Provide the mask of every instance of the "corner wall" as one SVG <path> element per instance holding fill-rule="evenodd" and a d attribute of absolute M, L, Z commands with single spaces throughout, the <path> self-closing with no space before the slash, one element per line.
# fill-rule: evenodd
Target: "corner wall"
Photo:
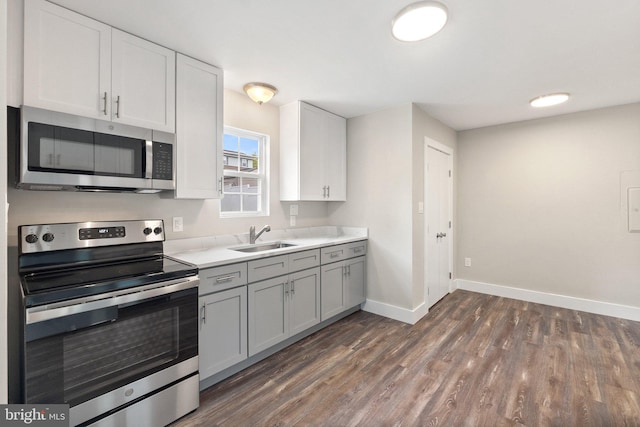
<path fill-rule="evenodd" d="M 329 219 L 331 224 L 369 227 L 367 279 L 367 302 L 363 309 L 409 323 L 414 323 L 427 312 L 424 291 L 424 214 L 418 214 L 418 203 L 424 200 L 424 140 L 425 136 L 439 141 L 456 149 L 456 132 L 427 115 L 424 111 L 412 103 L 347 120 L 347 180 L 348 184 L 347 201 L 343 203 L 329 203 Z"/>
<path fill-rule="evenodd" d="M 636 307 L 640 307 L 640 233 L 628 233 L 626 193 L 628 186 L 640 187 L 640 103 L 531 121 L 460 132 L 458 138 L 458 199 L 457 278 L 470 283 L 497 285 L 524 290 Z M 464 267 L 464 257 L 472 258 L 472 267 Z"/>
<path fill-rule="evenodd" d="M 369 239 L 367 259 L 367 305 L 371 301 L 402 309 L 412 309 L 413 297 L 411 272 L 412 208 L 411 186 L 412 182 L 411 140 L 411 103 L 402 106 L 347 120 L 347 202 L 330 202 L 328 212 L 330 225 L 361 226 L 369 228 Z"/>

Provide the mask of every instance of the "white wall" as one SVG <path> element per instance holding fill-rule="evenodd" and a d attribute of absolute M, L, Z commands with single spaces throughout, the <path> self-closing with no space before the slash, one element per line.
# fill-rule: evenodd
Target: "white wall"
<path fill-rule="evenodd" d="M 640 103 L 538 120 L 461 132 L 458 137 L 458 199 L 457 276 L 461 279 L 597 301 L 640 307 L 640 233 L 627 232 L 625 196 L 627 184 L 640 187 Z M 472 268 L 464 267 L 464 257 L 472 257 Z"/>
<path fill-rule="evenodd" d="M 332 224 L 341 225 L 363 226 L 369 228 L 369 242 L 367 276 L 367 303 L 365 309 L 410 323 L 414 322 L 426 312 L 424 290 L 424 215 L 418 213 L 418 202 L 423 201 L 424 187 L 424 152 L 423 147 L 425 135 L 456 149 L 456 132 L 430 117 L 423 110 L 412 104 L 402 106 L 347 120 L 347 156 L 348 194 L 346 203 L 329 203 L 329 217 Z"/>
<path fill-rule="evenodd" d="M 412 292 L 411 263 L 412 259 L 411 248 L 412 230 L 411 207 L 412 203 L 410 187 L 412 182 L 411 161 L 411 104 L 347 120 L 347 202 L 329 204 L 329 217 L 331 224 L 369 227 L 369 240 L 367 264 L 367 299 L 407 309 L 412 308 L 413 298 Z"/>

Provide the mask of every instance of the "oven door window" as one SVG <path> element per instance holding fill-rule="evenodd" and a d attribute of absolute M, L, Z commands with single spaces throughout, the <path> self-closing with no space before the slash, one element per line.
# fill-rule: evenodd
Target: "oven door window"
<path fill-rule="evenodd" d="M 72 316 L 41 322 L 27 326 L 25 393 L 27 403 L 67 403 L 74 406 L 114 389 L 197 355 L 197 290 L 191 289 L 173 295 L 122 307 L 115 307 L 87 313 L 79 317 Z"/>

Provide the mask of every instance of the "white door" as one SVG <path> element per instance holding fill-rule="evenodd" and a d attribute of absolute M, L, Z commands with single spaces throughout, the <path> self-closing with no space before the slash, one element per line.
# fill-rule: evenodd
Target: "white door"
<path fill-rule="evenodd" d="M 449 292 L 451 277 L 451 239 L 452 235 L 451 220 L 451 205 L 452 193 L 451 178 L 452 170 L 451 151 L 446 147 L 428 140 L 425 151 L 426 173 L 425 191 L 426 195 L 426 249 L 425 253 L 426 259 L 425 265 L 426 269 L 425 275 L 428 307 L 432 306 Z"/>
<path fill-rule="evenodd" d="M 112 29 L 112 120 L 122 123 L 175 133 L 175 52 L 127 33 Z"/>
<path fill-rule="evenodd" d="M 25 13 L 24 26 L 24 104 L 37 107 L 104 120 L 110 120 L 110 107 L 108 101 L 111 85 L 111 27 L 43 0 L 31 0 L 24 2 Z"/>

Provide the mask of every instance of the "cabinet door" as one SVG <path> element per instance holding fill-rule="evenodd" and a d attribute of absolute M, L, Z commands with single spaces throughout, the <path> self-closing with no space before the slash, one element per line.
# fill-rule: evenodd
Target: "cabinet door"
<path fill-rule="evenodd" d="M 339 116 L 327 112 L 327 124 L 328 134 L 326 143 L 324 145 L 326 148 L 326 154 L 325 158 L 326 164 L 326 182 L 328 187 L 326 200 L 333 201 L 346 201 L 346 120 Z"/>
<path fill-rule="evenodd" d="M 221 182 L 223 170 L 222 159 L 223 109 L 223 75 L 222 70 L 185 56 L 177 54 L 176 120 L 176 145 L 177 157 L 175 198 L 218 199 L 222 197 L 222 187 Z"/>
<path fill-rule="evenodd" d="M 111 79 L 111 27 L 43 0 L 30 0 L 24 2 L 25 11 L 24 28 L 24 105 L 37 107 L 99 119 L 110 119 L 110 107 L 107 101 L 110 95 Z"/>
<path fill-rule="evenodd" d="M 294 273 L 289 276 L 290 301 L 289 307 L 290 323 L 290 335 L 292 336 L 309 328 L 320 322 L 320 267 L 314 268 Z"/>
<path fill-rule="evenodd" d="M 128 124 L 174 133 L 175 129 L 175 52 L 127 33 L 112 29 L 112 120 Z"/>
<path fill-rule="evenodd" d="M 343 261 L 322 266 L 321 273 L 321 320 L 323 321 L 335 315 L 340 313 L 346 309 L 346 305 L 344 287 L 344 281 L 345 271 Z"/>
<path fill-rule="evenodd" d="M 327 125 L 327 112 L 307 104 L 300 103 L 300 160 L 300 200 L 325 200 L 327 181 L 325 177 L 326 151 L 326 144 L 328 132 Z"/>
<path fill-rule="evenodd" d="M 233 289 L 200 297 L 200 310 L 199 359 L 201 380 L 206 378 L 231 366 L 247 358 L 247 290 L 246 285 Z"/>
<path fill-rule="evenodd" d="M 363 256 L 346 261 L 346 266 L 347 270 L 345 290 L 346 292 L 346 308 L 351 308 L 365 302 L 366 294 L 366 257 Z"/>
<path fill-rule="evenodd" d="M 248 285 L 248 314 L 249 328 L 248 332 L 249 344 L 249 356 L 252 356 L 286 339 L 289 333 L 289 312 L 287 308 L 289 296 L 287 285 L 287 276 L 283 276 Z"/>

